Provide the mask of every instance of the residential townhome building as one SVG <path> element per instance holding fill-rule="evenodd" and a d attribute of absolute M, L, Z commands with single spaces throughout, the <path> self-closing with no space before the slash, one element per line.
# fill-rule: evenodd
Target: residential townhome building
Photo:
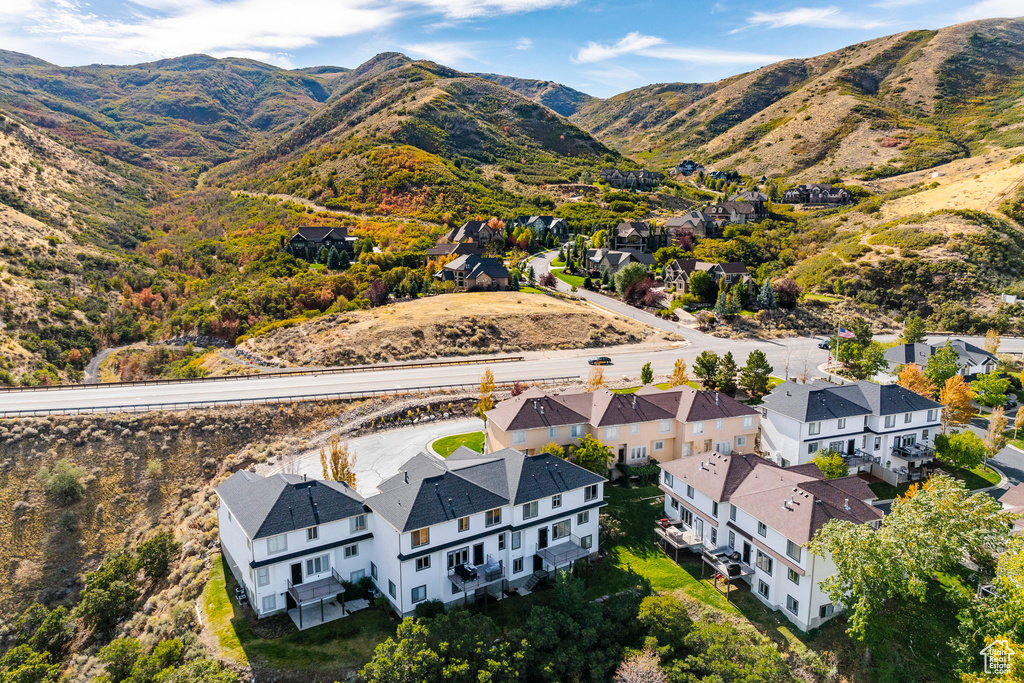
<path fill-rule="evenodd" d="M 730 201 L 741 202 L 745 203 L 753 207 L 755 219 L 760 220 L 768 216 L 768 212 L 767 205 L 769 201 L 769 197 L 765 194 L 759 191 L 753 190 L 745 190 L 737 194 L 730 197 Z"/>
<path fill-rule="evenodd" d="M 484 454 L 461 447 L 445 460 L 421 453 L 405 463 L 396 475 L 383 481 L 366 503 L 376 514 L 374 557 L 370 569 L 375 585 L 391 602 L 398 614 L 410 615 L 423 600 L 439 600 L 447 604 L 471 602 L 486 595 L 497 597 L 598 552 L 598 515 L 603 504 L 603 478 L 572 463 L 548 454 L 526 455 L 512 448 Z"/>
<path fill-rule="evenodd" d="M 318 226 L 298 227 L 287 239 L 282 236 L 282 247 L 286 247 L 292 254 L 311 260 L 315 259 L 321 248 L 329 249 L 334 248 L 339 251 L 347 251 L 350 256 L 354 256 L 354 246 L 357 238 L 349 235 L 345 226 L 322 227 Z"/>
<path fill-rule="evenodd" d="M 895 381 L 897 373 L 904 366 L 913 362 L 924 368 L 930 357 L 947 345 L 957 352 L 960 366 L 959 374 L 969 381 L 973 381 L 980 374 L 988 374 L 996 369 L 998 361 L 995 355 L 971 343 L 958 339 L 947 339 L 932 344 L 922 343 L 897 345 L 885 351 L 884 356 L 889 368 L 875 377 L 875 381 L 890 382 Z"/>
<path fill-rule="evenodd" d="M 713 219 L 700 209 L 693 209 L 681 215 L 671 217 L 666 222 L 665 227 L 669 234 L 669 238 L 673 241 L 677 240 L 687 233 L 695 237 L 704 238 L 720 238 L 722 233 Z"/>
<path fill-rule="evenodd" d="M 300 628 L 343 616 L 345 612 L 343 581 L 357 582 L 369 573 L 373 547 L 373 517 L 360 495 L 344 483 L 311 479 L 294 475 L 280 474 L 264 477 L 249 471 L 238 471 L 215 489 L 219 500 L 218 517 L 222 554 L 259 618 L 287 610 Z"/>
<path fill-rule="evenodd" d="M 643 221 L 620 222 L 614 230 L 612 244 L 613 250 L 620 251 L 624 250 L 653 253 L 658 249 L 668 245 L 668 235 L 667 231 L 654 227 Z"/>
<path fill-rule="evenodd" d="M 619 394 L 603 389 L 587 392 L 571 392 L 555 395 L 533 387 L 519 395 L 501 402 L 486 414 L 486 444 L 489 449 L 514 448 L 530 453 L 541 453 L 550 442 L 564 446 L 576 445 L 587 434 L 610 448 L 617 462 L 632 465 L 646 464 L 649 460 L 666 461 L 710 451 L 751 453 L 755 451 L 759 422 L 758 412 L 728 396 L 714 391 L 699 391 L 687 386 L 660 389 L 652 385 L 646 385 L 633 394 Z"/>
<path fill-rule="evenodd" d="M 794 204 L 844 204 L 852 201 L 852 194 L 846 188 L 837 188 L 829 184 L 802 184 L 784 191 L 784 202 Z"/>
<path fill-rule="evenodd" d="M 867 381 L 836 385 L 822 380 L 804 384 L 788 381 L 778 385 L 762 402 L 761 449 L 766 456 L 784 466 L 809 463 L 820 451 L 830 450 L 840 453 L 854 471 L 866 470 L 892 484 L 918 480 L 925 476 L 924 467 L 935 459 L 932 440 L 941 427 L 942 405 L 895 384 L 882 385 Z"/>
<path fill-rule="evenodd" d="M 599 176 L 601 181 L 607 183 L 612 187 L 629 189 L 644 190 L 657 186 L 661 181 L 661 176 L 659 172 L 648 171 L 643 169 L 635 170 L 622 170 L 611 168 L 613 169 L 602 169 Z"/>
<path fill-rule="evenodd" d="M 766 607 L 779 611 L 803 632 L 818 627 L 839 611 L 820 587 L 820 582 L 837 572 L 832 559 L 814 554 L 806 547 L 819 529 L 833 519 L 877 526 L 884 514 L 870 503 L 876 498 L 867 483 L 855 476 L 826 480 L 815 464 L 783 468 L 754 454 L 707 454 L 660 464 L 665 520 L 655 531 L 667 551 L 697 551 L 709 569 L 734 583 L 745 582 L 753 593 Z"/>

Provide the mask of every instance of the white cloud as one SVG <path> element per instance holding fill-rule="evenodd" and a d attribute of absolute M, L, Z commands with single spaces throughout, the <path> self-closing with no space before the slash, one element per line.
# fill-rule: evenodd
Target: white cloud
<path fill-rule="evenodd" d="M 607 45 L 590 42 L 573 57 L 573 61 L 580 63 L 599 62 L 629 54 L 634 54 L 654 59 L 669 60 L 697 64 L 764 64 L 781 60 L 785 58 L 777 55 L 697 47 L 681 47 L 668 44 L 663 38 L 632 32 L 613 45 Z"/>
<path fill-rule="evenodd" d="M 516 45 L 516 49 L 522 51 L 529 50 L 533 48 L 533 41 L 529 38 L 523 37 L 518 40 Z"/>
<path fill-rule="evenodd" d="M 799 7 L 779 12 L 768 12 L 756 11 L 749 16 L 746 25 L 730 32 L 735 33 L 750 28 L 783 28 L 801 26 L 834 29 L 870 29 L 886 26 L 892 22 L 853 16 L 835 6 L 827 7 Z"/>
<path fill-rule="evenodd" d="M 401 49 L 415 57 L 424 58 L 447 66 L 456 65 L 468 60 L 480 61 L 477 51 L 479 47 L 477 43 L 461 42 L 429 42 L 423 43 L 406 44 Z"/>
<path fill-rule="evenodd" d="M 985 0 L 965 7 L 957 15 L 957 21 L 965 21 L 989 18 L 1010 17 L 1019 17 L 1024 10 L 1019 0 Z"/>
<path fill-rule="evenodd" d="M 447 17 L 455 19 L 468 19 L 483 18 L 497 15 L 514 14 L 574 5 L 579 0 L 403 0 L 409 4 L 422 6 L 440 13 Z"/>
<path fill-rule="evenodd" d="M 589 70 L 586 72 L 586 76 L 595 82 L 606 85 L 621 91 L 644 83 L 644 79 L 642 75 L 636 71 L 625 67 L 617 66 L 610 66 L 604 68 Z M 583 87 L 592 84 L 584 83 Z"/>
<path fill-rule="evenodd" d="M 26 15 L 37 9 L 34 0 L 3 0 L 0 4 L 0 18 L 8 20 Z"/>
<path fill-rule="evenodd" d="M 580 63 L 599 62 L 626 54 L 633 53 L 655 46 L 665 44 L 665 40 L 658 37 L 644 35 L 638 32 L 631 32 L 614 44 L 607 45 L 594 42 L 590 42 L 573 57 L 573 61 Z"/>

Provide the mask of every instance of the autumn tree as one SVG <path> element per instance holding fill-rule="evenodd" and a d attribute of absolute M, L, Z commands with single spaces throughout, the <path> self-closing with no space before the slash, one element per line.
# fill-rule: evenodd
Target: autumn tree
<path fill-rule="evenodd" d="M 898 375 L 897 382 L 898 385 L 926 398 L 934 398 L 936 391 L 936 386 L 928 376 L 924 373 L 919 365 L 915 363 L 910 363 L 905 365 Z"/>
<path fill-rule="evenodd" d="M 672 374 L 669 381 L 669 385 L 672 387 L 684 385 L 691 380 L 690 379 L 687 364 L 684 359 L 680 358 L 675 362 Z"/>
<path fill-rule="evenodd" d="M 985 456 L 986 460 L 994 457 L 1008 444 L 1008 439 L 1005 434 L 1007 427 L 1007 420 L 1005 416 L 1005 412 L 1003 406 L 998 406 L 992 412 L 984 441 L 985 447 Z"/>
<path fill-rule="evenodd" d="M 834 479 L 844 477 L 848 475 L 848 466 L 839 453 L 833 450 L 820 451 L 812 460 L 812 463 L 818 466 L 826 479 Z"/>
<path fill-rule="evenodd" d="M 1014 425 L 1015 432 L 1014 433 L 1014 439 L 1017 440 L 1019 431 L 1024 425 L 1024 408 L 1017 410 Z"/>
<path fill-rule="evenodd" d="M 586 384 L 586 391 L 593 391 L 606 387 L 603 369 L 601 365 L 595 365 L 592 370 Z"/>
<path fill-rule="evenodd" d="M 579 445 L 574 449 L 572 455 L 577 465 L 604 477 L 607 473 L 613 457 L 612 451 L 604 444 L 589 434 L 585 434 L 580 441 Z"/>
<path fill-rule="evenodd" d="M 641 651 L 633 652 L 620 665 L 612 679 L 614 683 L 668 683 L 668 678 L 660 666 L 658 656 L 652 649 L 648 648 Z"/>
<path fill-rule="evenodd" d="M 994 329 L 990 329 L 987 331 L 984 343 L 984 350 L 994 355 L 997 353 L 1001 344 L 1002 336 Z"/>
<path fill-rule="evenodd" d="M 952 427 L 964 428 L 973 417 L 975 412 L 972 405 L 973 393 L 961 375 L 954 375 L 946 380 L 944 385 L 939 393 L 939 401 L 944 407 L 942 417 L 943 429 L 946 430 Z"/>
<path fill-rule="evenodd" d="M 641 370 L 640 378 L 643 385 L 652 384 L 654 375 L 651 361 L 644 364 Z"/>
<path fill-rule="evenodd" d="M 332 435 L 329 448 L 321 447 L 320 454 L 320 460 L 324 479 L 343 482 L 347 483 L 350 487 L 355 488 L 356 480 L 354 467 L 355 461 L 354 455 L 351 451 L 348 441 L 342 441 L 338 435 Z"/>
<path fill-rule="evenodd" d="M 475 412 L 480 418 L 486 421 L 486 412 L 494 408 L 494 401 L 495 381 L 493 372 L 488 366 L 485 370 L 481 378 L 479 389 L 479 399 Z"/>
<path fill-rule="evenodd" d="M 565 448 L 561 445 L 555 442 L 550 442 L 544 447 L 543 452 L 550 454 L 563 459 L 566 457 Z"/>
<path fill-rule="evenodd" d="M 746 364 L 740 371 L 739 386 L 755 401 L 759 401 L 767 391 L 773 367 L 769 364 L 766 356 L 762 350 L 755 349 L 748 356 Z"/>

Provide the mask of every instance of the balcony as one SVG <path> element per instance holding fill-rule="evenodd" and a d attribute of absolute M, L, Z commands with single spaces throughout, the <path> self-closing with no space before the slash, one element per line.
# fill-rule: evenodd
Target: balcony
<path fill-rule="evenodd" d="M 504 579 L 505 573 L 503 562 L 488 556 L 486 564 L 477 566 L 466 564 L 454 566 L 449 572 L 448 577 L 463 592 L 474 591 Z"/>
<path fill-rule="evenodd" d="M 680 520 L 665 520 L 655 525 L 655 534 L 666 547 L 670 547 L 676 550 L 695 550 L 703 545 L 703 539 L 690 529 L 683 526 Z"/>
<path fill-rule="evenodd" d="M 301 584 L 295 585 L 289 580 L 287 584 L 287 593 L 295 603 L 295 607 L 289 610 L 289 614 L 300 630 L 331 621 L 346 616 L 352 609 L 346 610 L 344 595 L 345 590 L 340 575 L 332 568 L 330 576 Z M 309 607 L 318 605 L 319 609 L 314 609 L 311 615 L 308 611 Z"/>
<path fill-rule="evenodd" d="M 875 462 L 875 457 L 870 453 L 857 448 L 852 454 L 842 454 L 842 457 L 845 463 L 849 466 L 859 467 L 866 465 L 870 465 Z"/>
<path fill-rule="evenodd" d="M 547 548 L 541 549 L 537 551 L 537 555 L 541 558 L 545 565 L 551 565 L 552 569 L 557 569 L 562 566 L 569 564 L 578 559 L 588 556 L 591 551 L 582 547 L 580 539 L 574 535 L 570 535 L 567 539 L 563 540 Z"/>
<path fill-rule="evenodd" d="M 892 448 L 891 455 L 911 463 L 920 463 L 933 460 L 935 456 L 934 450 L 931 446 L 921 443 L 916 443 Z"/>

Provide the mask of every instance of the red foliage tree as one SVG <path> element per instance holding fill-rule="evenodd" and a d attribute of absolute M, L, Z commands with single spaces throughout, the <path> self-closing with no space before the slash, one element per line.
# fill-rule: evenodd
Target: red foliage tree
<path fill-rule="evenodd" d="M 772 285 L 776 295 L 777 302 L 780 308 L 791 309 L 795 308 L 800 292 L 800 288 L 792 278 L 786 277 L 776 280 Z"/>
<path fill-rule="evenodd" d="M 373 281 L 366 290 L 365 295 L 372 307 L 385 305 L 389 299 L 389 292 L 385 283 L 379 279 Z"/>

